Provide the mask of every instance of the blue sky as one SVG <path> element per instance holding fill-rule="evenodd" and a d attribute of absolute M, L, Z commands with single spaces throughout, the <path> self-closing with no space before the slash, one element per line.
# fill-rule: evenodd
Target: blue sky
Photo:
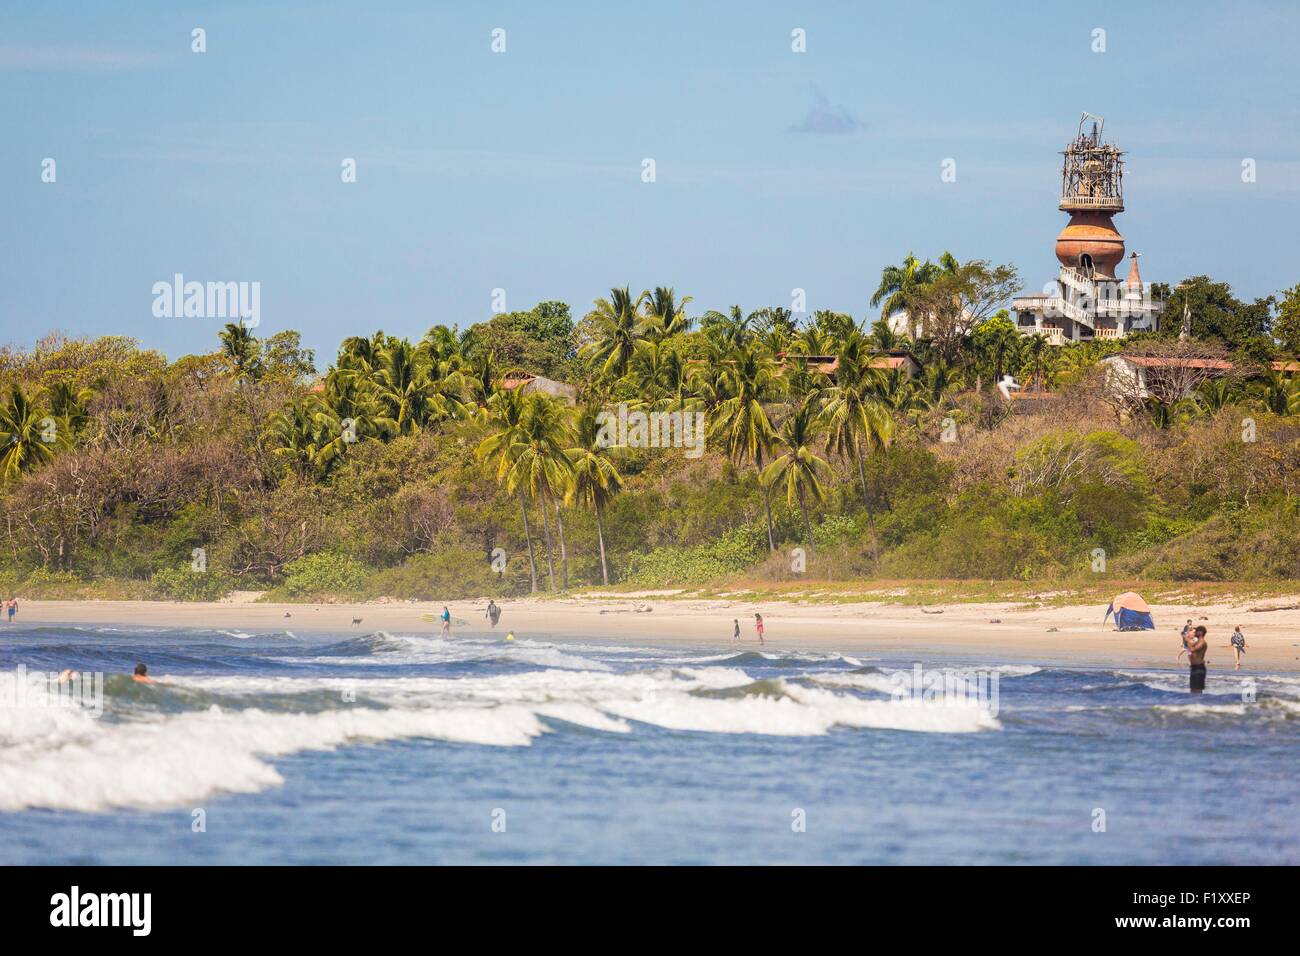
<path fill-rule="evenodd" d="M 863 314 L 883 266 L 914 252 L 1014 262 L 1033 291 L 1056 274 L 1051 244 L 1067 218 L 1056 209 L 1060 151 L 1083 110 L 1105 115 L 1107 135 L 1127 151 L 1126 212 L 1115 220 L 1151 282 L 1207 273 L 1253 298 L 1300 282 L 1294 233 L 1300 194 L 1300 73 L 1294 54 L 1300 11 L 1294 4 L 789 3 L 214 2 L 138 1 L 8 5 L 0 13 L 0 176 L 5 237 L 0 264 L 0 341 L 28 345 L 45 332 L 132 335 L 172 356 L 213 347 L 219 320 L 152 317 L 152 283 L 171 279 L 261 282 L 261 335 L 296 327 L 325 360 L 344 336 L 378 329 L 417 337 L 437 321 L 464 327 L 490 317 L 492 289 L 504 288 L 509 309 L 562 298 L 579 318 L 612 285 L 669 285 L 696 298 L 692 310 L 789 304 L 792 288 L 806 289 L 808 306 Z M 340 182 L 343 158 L 357 159 L 358 182 Z M 190 52 L 192 28 L 206 29 L 207 53 Z M 43 158 L 57 160 L 57 183 L 40 182 Z M 791 52 L 792 29 L 807 30 L 807 53 Z M 1257 161 L 1257 182 L 1241 182 L 1242 159 Z M 956 159 L 957 182 L 941 182 L 941 162 Z M 490 32 L 506 30 L 506 53 L 492 53 Z M 657 182 L 640 181 L 645 157 L 656 160 Z M 1106 30 L 1106 52 L 1093 53 L 1093 29 Z"/>

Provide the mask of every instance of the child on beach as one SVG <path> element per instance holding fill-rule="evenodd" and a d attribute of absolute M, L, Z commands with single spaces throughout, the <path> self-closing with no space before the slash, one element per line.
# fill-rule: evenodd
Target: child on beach
<path fill-rule="evenodd" d="M 761 645 L 765 643 L 764 638 L 764 623 L 760 613 L 755 613 L 755 624 L 757 635 Z"/>
<path fill-rule="evenodd" d="M 1241 630 L 1241 626 L 1237 624 L 1231 637 L 1231 646 L 1234 652 L 1235 660 L 1235 670 L 1240 670 L 1241 664 L 1241 655 L 1246 651 L 1246 641 Z"/>

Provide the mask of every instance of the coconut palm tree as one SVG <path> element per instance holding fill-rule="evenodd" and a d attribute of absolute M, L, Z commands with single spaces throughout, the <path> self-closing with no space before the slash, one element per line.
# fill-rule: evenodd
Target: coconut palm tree
<path fill-rule="evenodd" d="M 701 320 L 701 328 L 707 340 L 723 351 L 732 351 L 748 344 L 753 335 L 751 327 L 757 313 L 746 316 L 739 305 L 733 305 L 726 314 L 711 309 Z"/>
<path fill-rule="evenodd" d="M 567 500 L 594 508 L 597 527 L 602 583 L 608 585 L 609 581 L 603 525 L 604 510 L 609 500 L 622 486 L 622 477 L 608 454 L 609 448 L 600 442 L 601 426 L 598 420 L 600 409 L 595 406 L 587 406 L 578 412 L 575 431 L 577 444 L 566 452 L 573 464 L 572 479 L 569 484 Z"/>
<path fill-rule="evenodd" d="M 679 302 L 676 298 L 674 289 L 670 287 L 656 287 L 644 303 L 645 314 L 641 324 L 642 333 L 656 342 L 687 331 L 691 322 L 686 313 L 686 306 L 693 298 L 689 296 L 683 297 Z"/>
<path fill-rule="evenodd" d="M 66 443 L 67 438 L 54 420 L 28 397 L 18 384 L 11 386 L 8 402 L 0 407 L 0 478 L 7 481 L 17 480 L 24 472 L 54 459 L 55 449 Z"/>
<path fill-rule="evenodd" d="M 1035 334 L 1028 337 L 1025 347 L 1027 365 L 1032 370 L 1033 382 L 1037 390 L 1042 390 L 1044 386 L 1043 372 L 1049 363 L 1048 340 L 1045 335 Z"/>
<path fill-rule="evenodd" d="M 798 333 L 798 326 L 790 309 L 777 306 L 760 309 L 753 315 L 756 325 L 758 338 L 767 349 L 775 355 L 789 350 L 793 340 Z"/>
<path fill-rule="evenodd" d="M 463 410 L 461 399 L 463 381 L 455 358 L 439 360 L 435 365 L 429 365 L 427 356 L 405 339 L 391 339 L 379 352 L 373 378 L 377 396 L 388 417 L 396 423 L 398 435 L 406 435 L 431 422 L 443 421 L 458 416 Z"/>
<path fill-rule="evenodd" d="M 583 349 L 584 357 L 597 366 L 602 374 L 614 378 L 622 377 L 634 353 L 639 336 L 640 320 L 639 311 L 648 294 L 644 292 L 634 299 L 630 294 L 630 289 L 626 286 L 621 289 L 612 289 L 610 299 L 597 298 L 592 316 L 595 326 L 595 336 Z"/>
<path fill-rule="evenodd" d="M 884 372 L 874 366 L 875 354 L 866 338 L 855 335 L 849 337 L 840 353 L 835 385 L 825 391 L 825 420 L 828 436 L 828 447 L 845 459 L 856 459 L 869 523 L 873 523 L 871 500 L 864 467 L 864 445 L 867 452 L 880 450 L 891 444 L 895 431 L 894 419 L 880 397 L 886 385 Z"/>
<path fill-rule="evenodd" d="M 908 311 L 918 292 L 944 274 L 955 274 L 959 268 L 959 262 L 948 252 L 944 252 L 937 265 L 928 260 L 921 262 L 910 252 L 899 266 L 887 266 L 882 271 L 880 284 L 869 302 L 872 308 L 884 303 L 881 318 L 886 320 L 899 313 Z"/>
<path fill-rule="evenodd" d="M 476 455 L 481 460 L 494 459 L 496 479 L 507 486 L 508 492 L 518 495 L 528 554 L 532 594 L 537 592 L 537 567 L 529 522 L 525 490 L 520 484 L 510 485 L 510 475 L 523 443 L 523 426 L 529 400 L 519 389 L 496 391 L 487 403 L 486 426 L 489 434 L 477 446 Z"/>
<path fill-rule="evenodd" d="M 815 396 L 809 396 L 782 423 L 776 435 L 776 444 L 785 451 L 763 469 L 760 480 L 769 489 L 779 484 L 784 485 L 787 502 L 791 507 L 797 503 L 803 522 L 806 546 L 809 554 L 813 551 L 810 522 L 807 510 L 807 497 L 819 502 L 826 498 L 821 476 L 830 474 L 830 465 L 815 453 L 814 448 L 825 426 L 820 404 Z"/>
<path fill-rule="evenodd" d="M 555 507 L 559 519 L 558 500 L 567 493 L 567 486 L 572 476 L 573 465 L 565 450 L 573 441 L 572 428 L 565 409 L 558 401 L 543 395 L 529 395 L 525 397 L 523 413 L 516 431 L 513 455 L 506 478 L 508 492 L 521 488 L 541 503 L 547 552 L 548 581 L 551 590 L 555 589 L 552 542 L 547 508 Z M 562 522 L 559 527 L 563 558 L 567 562 Z"/>
<path fill-rule="evenodd" d="M 637 393 L 641 402 L 651 407 L 657 407 L 660 401 L 669 394 L 668 383 L 669 371 L 666 366 L 674 350 L 660 340 L 646 340 L 638 342 L 629 367 L 629 371 L 635 383 Z"/>
<path fill-rule="evenodd" d="M 719 374 L 718 385 L 723 398 L 713 411 L 708 429 L 708 438 L 719 443 L 729 457 L 737 463 L 752 463 L 760 477 L 764 460 L 777 436 L 764 406 L 781 396 L 782 384 L 775 361 L 763 348 L 752 344 L 738 348 L 732 352 Z M 764 485 L 764 496 L 770 550 L 775 551 L 770 502 Z"/>
<path fill-rule="evenodd" d="M 257 339 L 253 335 L 250 329 L 241 323 L 227 323 L 219 334 L 223 353 L 231 363 L 237 375 L 256 375 L 260 370 Z"/>

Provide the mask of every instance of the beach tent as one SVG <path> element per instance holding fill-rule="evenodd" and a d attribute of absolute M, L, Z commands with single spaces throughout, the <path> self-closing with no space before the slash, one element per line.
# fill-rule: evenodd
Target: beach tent
<path fill-rule="evenodd" d="M 1103 623 L 1113 614 L 1118 628 L 1122 631 L 1151 629 L 1155 627 L 1149 607 L 1140 595 L 1133 592 L 1126 592 L 1114 598 L 1107 610 Z"/>

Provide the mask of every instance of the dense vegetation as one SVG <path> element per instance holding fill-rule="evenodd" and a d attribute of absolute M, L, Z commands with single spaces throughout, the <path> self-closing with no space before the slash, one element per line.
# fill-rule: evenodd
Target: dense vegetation
<path fill-rule="evenodd" d="M 227 325 L 214 352 L 171 361 L 124 338 L 44 339 L 34 349 L 0 351 L 0 589 L 35 597 L 86 595 L 213 599 L 234 590 L 267 590 L 282 598 L 362 597 L 441 598 L 622 583 L 636 586 L 695 585 L 741 577 L 771 580 L 936 577 L 1056 581 L 1093 574 L 1096 549 L 1105 549 L 1107 573 L 1177 580 L 1270 580 L 1300 576 L 1300 383 L 1268 362 L 1293 358 L 1300 345 L 1300 289 L 1248 304 L 1204 276 L 1165 291 L 1170 313 L 1192 315 L 1194 341 L 1178 343 L 1168 333 L 1058 347 L 1020 336 L 1000 305 L 1015 286 L 1015 269 L 943 256 L 937 264 L 910 259 L 885 271 L 873 302 L 887 316 L 906 311 L 916 339 L 827 310 L 802 320 L 783 307 L 688 314 L 689 301 L 662 287 L 640 295 L 616 288 L 575 325 L 564 303 L 547 302 L 461 330 L 438 325 L 417 341 L 382 333 L 346 339 L 323 376 L 292 330 L 259 339 L 249 329 Z M 1231 357 L 1234 372 L 1137 403 L 1120 401 L 1103 386 L 1098 360 L 1120 349 Z M 707 451 L 609 445 L 598 415 L 622 403 L 633 410 L 704 414 Z M 505 374 L 518 369 L 574 385 L 573 404 L 533 386 L 503 388 Z M 993 385 L 1007 373 L 1037 392 L 1008 402 Z M 884 360 L 906 354 L 921 362 L 915 378 Z M 805 356 L 837 356 L 834 370 Z"/>

